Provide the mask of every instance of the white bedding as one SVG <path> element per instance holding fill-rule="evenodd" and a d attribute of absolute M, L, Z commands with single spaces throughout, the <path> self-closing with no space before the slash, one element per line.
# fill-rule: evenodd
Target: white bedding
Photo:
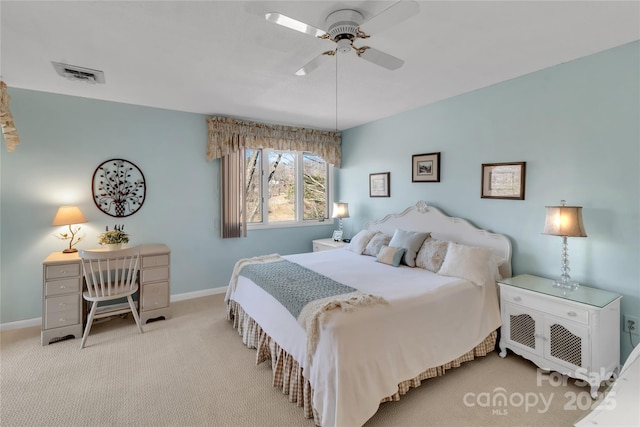
<path fill-rule="evenodd" d="M 414 377 L 429 368 L 444 364 L 473 349 L 501 324 L 496 287 L 489 269 L 485 286 L 477 286 L 468 281 L 450 277 L 444 277 L 420 268 L 394 267 L 376 262 L 374 257 L 359 255 L 343 249 L 334 250 L 285 256 L 283 257 L 361 291 L 383 297 L 389 304 L 363 307 L 353 312 L 331 312 L 321 330 L 317 349 L 310 366 L 306 366 L 306 333 L 293 316 L 271 296 L 247 278 L 240 276 L 235 290 L 230 289 L 227 297 L 237 302 L 263 329 L 274 340 L 304 368 L 304 374 L 314 390 L 313 405 L 323 426 L 355 426 L 364 424 L 377 410 L 381 399 L 395 393 L 400 382 Z"/>

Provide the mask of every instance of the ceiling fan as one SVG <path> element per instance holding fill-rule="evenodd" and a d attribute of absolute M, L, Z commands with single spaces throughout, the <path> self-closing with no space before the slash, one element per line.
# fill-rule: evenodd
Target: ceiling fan
<path fill-rule="evenodd" d="M 404 64 L 403 60 L 369 46 L 356 47 L 353 43 L 358 39 L 365 39 L 376 33 L 401 22 L 418 13 L 419 9 L 418 3 L 412 0 L 400 0 L 382 12 L 365 21 L 362 13 L 354 9 L 340 9 L 329 14 L 325 21 L 326 30 L 320 29 L 282 14 L 275 12 L 265 14 L 265 19 L 270 22 L 322 39 L 332 40 L 338 46 L 333 50 L 326 51 L 317 56 L 298 70 L 295 74 L 299 76 L 307 75 L 320 65 L 324 57 L 349 52 L 353 49 L 359 57 L 389 70 L 396 70 Z"/>

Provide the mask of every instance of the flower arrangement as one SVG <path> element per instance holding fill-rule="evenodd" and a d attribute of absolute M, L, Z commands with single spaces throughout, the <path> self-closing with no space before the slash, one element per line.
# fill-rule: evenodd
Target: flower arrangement
<path fill-rule="evenodd" d="M 124 229 L 124 225 L 115 225 L 113 230 L 109 231 L 108 225 L 106 228 L 106 231 L 98 236 L 99 242 L 100 245 L 111 244 L 120 244 L 129 242 L 129 235 L 123 231 Z"/>

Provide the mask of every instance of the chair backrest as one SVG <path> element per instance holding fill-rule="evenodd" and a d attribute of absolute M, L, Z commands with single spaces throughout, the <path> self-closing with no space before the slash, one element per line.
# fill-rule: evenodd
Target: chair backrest
<path fill-rule="evenodd" d="M 79 250 L 79 256 L 82 261 L 82 266 L 89 296 L 93 298 L 115 296 L 133 289 L 138 286 L 138 278 L 140 251 L 138 247 L 130 248 L 112 251 L 93 250 Z"/>

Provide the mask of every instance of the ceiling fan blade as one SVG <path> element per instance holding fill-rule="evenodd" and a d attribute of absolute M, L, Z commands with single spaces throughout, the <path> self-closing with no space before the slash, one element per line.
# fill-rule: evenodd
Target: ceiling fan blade
<path fill-rule="evenodd" d="M 370 35 L 374 35 L 407 19 L 419 13 L 420 6 L 416 1 L 410 0 L 402 0 L 395 3 L 385 10 L 364 23 L 359 27 L 366 33 Z"/>
<path fill-rule="evenodd" d="M 331 50 L 333 51 L 328 51 L 324 52 L 317 56 L 294 73 L 298 76 L 304 76 L 310 73 L 320 66 L 325 56 L 330 56 L 335 55 L 335 50 Z"/>
<path fill-rule="evenodd" d="M 404 61 L 398 58 L 373 48 L 368 47 L 358 48 L 358 56 L 364 59 L 389 70 L 395 70 L 401 67 L 404 63 Z"/>
<path fill-rule="evenodd" d="M 327 34 L 326 32 L 322 30 L 302 22 L 294 19 L 282 14 L 273 12 L 273 13 L 265 13 L 265 19 L 270 22 L 304 33 L 311 35 L 315 37 L 321 37 Z"/>

